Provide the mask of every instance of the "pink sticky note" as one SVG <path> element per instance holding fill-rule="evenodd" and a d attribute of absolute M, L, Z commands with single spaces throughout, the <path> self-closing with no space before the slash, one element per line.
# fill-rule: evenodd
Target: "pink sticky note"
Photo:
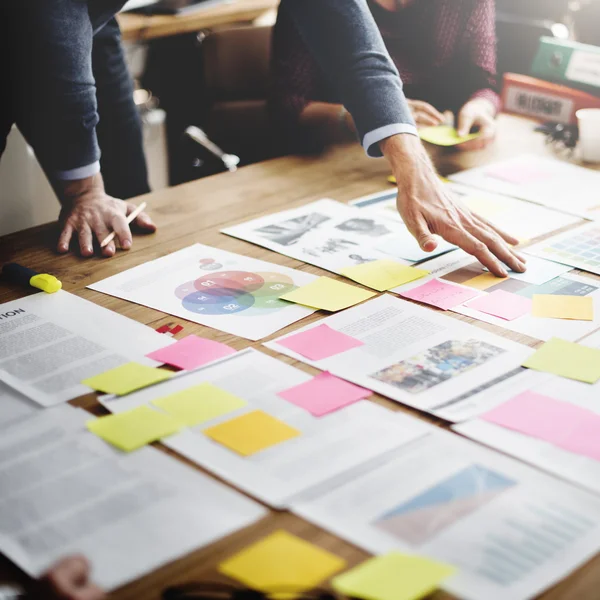
<path fill-rule="evenodd" d="M 532 392 L 525 392 L 483 415 L 481 419 L 501 426 L 551 443 L 565 450 L 600 461 L 600 446 L 597 441 L 600 437 L 600 416 L 593 412 L 566 402 Z"/>
<path fill-rule="evenodd" d="M 327 372 L 323 372 L 307 382 L 280 392 L 278 395 L 289 402 L 306 410 L 315 416 L 320 417 L 368 397 L 373 393 L 371 391 L 340 379 Z"/>
<path fill-rule="evenodd" d="M 324 324 L 318 326 L 280 340 L 277 343 L 311 360 L 317 361 L 322 360 L 360 346 L 364 345 L 362 341 L 335 330 Z"/>
<path fill-rule="evenodd" d="M 531 299 L 501 290 L 497 290 L 475 299 L 467 303 L 465 306 L 496 317 L 511 321 L 531 312 L 532 303 Z"/>
<path fill-rule="evenodd" d="M 463 288 L 435 279 L 420 286 L 400 294 L 402 297 L 410 299 L 446 310 L 453 308 L 479 295 L 478 291 Z"/>
<path fill-rule="evenodd" d="M 486 170 L 486 175 L 510 183 L 518 185 L 522 185 L 536 182 L 552 175 L 548 171 L 525 164 L 521 165 L 514 165 L 500 165 Z"/>
<path fill-rule="evenodd" d="M 192 370 L 210 362 L 230 355 L 235 354 L 235 350 L 224 344 L 193 335 L 189 335 L 176 343 L 158 350 L 147 355 L 148 358 L 185 370 Z"/>

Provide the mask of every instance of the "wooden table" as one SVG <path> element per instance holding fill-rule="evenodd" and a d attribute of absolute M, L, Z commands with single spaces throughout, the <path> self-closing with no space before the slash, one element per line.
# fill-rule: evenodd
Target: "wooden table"
<path fill-rule="evenodd" d="M 170 36 L 239 23 L 251 22 L 278 6 L 280 0 L 232 0 L 232 2 L 208 8 L 190 12 L 181 16 L 163 15 L 145 15 L 133 13 L 122 13 L 117 16 L 121 28 L 123 39 L 129 41 L 141 41 Z"/>
<path fill-rule="evenodd" d="M 86 289 L 86 285 L 198 242 L 319 275 L 326 274 L 319 269 L 219 233 L 220 228 L 263 215 L 299 206 L 323 197 L 344 201 L 386 189 L 389 172 L 386 162 L 366 158 L 361 148 L 357 146 L 333 149 L 321 157 L 287 157 L 247 167 L 235 173 L 226 173 L 146 196 L 159 230 L 155 235 L 135 238 L 134 248 L 111 259 L 96 258 L 84 260 L 75 256 L 58 256 L 53 252 L 58 228 L 52 224 L 0 238 L 0 258 L 3 262 L 16 261 L 42 272 L 50 272 L 61 278 L 66 290 L 155 328 L 170 322 L 183 323 L 182 337 L 193 333 L 227 343 L 238 349 L 259 345 L 140 306 Z M 275 529 L 283 528 L 341 556 L 352 566 L 367 558 L 366 553 L 289 513 L 272 511 L 269 516 L 257 524 L 183 558 L 111 594 L 113 600 L 159 600 L 161 591 L 169 585 L 196 580 L 224 580 L 215 570 L 221 560 Z M 497 144 L 484 152 L 467 154 L 445 153 L 435 158 L 443 174 L 513 155 L 518 151 L 549 155 L 552 151 L 547 148 L 541 135 L 532 133 L 533 123 L 519 118 L 502 117 L 500 134 Z M 541 597 L 545 600 L 597 600 L 600 587 L 600 558 L 596 558 Z M 23 289 L 1 283 L 0 303 L 24 296 Z M 23 576 L 3 558 L 0 562 L 0 580 L 15 580 Z M 91 395 L 73 402 L 99 415 L 103 410 Z M 534 340 L 488 325 L 482 325 L 515 340 L 535 345 Z M 318 371 L 291 359 L 267 352 L 311 374 Z M 376 401 L 396 410 L 414 411 L 380 397 Z M 447 600 L 451 597 L 439 591 L 434 600 Z M 317 314 L 308 318 L 315 321 L 324 315 Z"/>

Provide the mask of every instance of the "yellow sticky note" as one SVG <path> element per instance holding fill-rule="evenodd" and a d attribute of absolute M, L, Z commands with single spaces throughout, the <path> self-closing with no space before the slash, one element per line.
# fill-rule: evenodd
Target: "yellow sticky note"
<path fill-rule="evenodd" d="M 487 289 L 502 282 L 505 279 L 496 277 L 495 275 L 489 272 L 486 272 L 469 280 L 461 284 L 481 291 L 483 291 Z"/>
<path fill-rule="evenodd" d="M 279 530 L 245 549 L 219 565 L 219 571 L 253 589 L 265 592 L 287 590 L 300 592 L 314 588 L 346 566 L 346 562 L 337 556 L 283 530 Z"/>
<path fill-rule="evenodd" d="M 299 288 L 282 296 L 281 299 L 310 307 L 334 312 L 350 307 L 369 299 L 376 295 L 376 294 L 336 280 L 326 277 L 320 277 L 311 283 Z"/>
<path fill-rule="evenodd" d="M 565 341 L 557 338 L 552 338 L 521 365 L 527 368 L 539 371 L 551 373 L 559 376 L 592 384 L 600 380 L 600 350 Z"/>
<path fill-rule="evenodd" d="M 203 433 L 215 441 L 243 456 L 249 456 L 280 443 L 299 436 L 300 432 L 276 418 L 262 411 L 257 410 L 204 430 Z"/>
<path fill-rule="evenodd" d="M 138 364 L 131 362 L 123 365 L 82 381 L 82 384 L 101 392 L 109 394 L 124 395 L 145 387 L 161 382 L 173 376 L 172 372 L 167 371 Z"/>
<path fill-rule="evenodd" d="M 446 147 L 455 146 L 480 137 L 481 133 L 475 133 L 464 136 L 459 136 L 457 130 L 453 127 L 441 125 L 442 126 L 429 127 L 423 128 L 419 130 L 419 136 L 424 141 L 436 145 Z"/>
<path fill-rule="evenodd" d="M 188 426 L 195 426 L 239 409 L 247 405 L 246 401 L 220 388 L 209 383 L 204 383 L 153 401 L 152 403 Z"/>
<path fill-rule="evenodd" d="M 389 260 L 377 260 L 355 266 L 344 268 L 341 272 L 342 275 L 351 279 L 359 283 L 378 291 L 386 291 L 421 278 L 429 274 L 429 271 L 408 266 Z"/>
<path fill-rule="evenodd" d="M 452 566 L 423 557 L 403 554 L 398 552 L 391 553 L 370 559 L 353 569 L 334 578 L 331 583 L 334 589 L 345 596 L 365 600 L 418 600 L 427 596 L 434 592 L 443 581 L 455 573 L 456 569 Z"/>
<path fill-rule="evenodd" d="M 182 424 L 171 416 L 153 410 L 147 406 L 143 405 L 132 410 L 117 414 L 98 418 L 87 422 L 87 427 L 91 432 L 125 452 L 130 452 L 150 443 L 175 433 L 181 429 Z"/>
<path fill-rule="evenodd" d="M 495 219 L 499 214 L 507 213 L 507 206 L 500 199 L 474 195 L 475 196 L 468 196 L 463 198 L 463 201 L 471 211 L 482 217 L 489 219 Z"/>
<path fill-rule="evenodd" d="M 532 315 L 535 317 L 590 321 L 594 321 L 594 310 L 593 299 L 588 296 L 548 295 L 533 295 L 532 302 Z"/>

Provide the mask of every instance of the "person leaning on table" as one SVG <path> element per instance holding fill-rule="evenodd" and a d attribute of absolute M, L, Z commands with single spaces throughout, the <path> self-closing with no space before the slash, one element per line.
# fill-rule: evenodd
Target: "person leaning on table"
<path fill-rule="evenodd" d="M 4 0 L 0 5 L 0 42 L 5 44 L 0 61 L 5 76 L 0 98 L 0 151 L 4 146 L 2 139 L 16 120 L 52 178 L 63 204 L 63 226 L 58 245 L 59 252 L 67 252 L 72 237 L 77 236 L 83 257 L 93 255 L 93 238 L 102 239 L 114 228 L 123 249 L 131 247 L 131 234 L 125 219 L 132 206 L 106 195 L 99 169 L 99 151 L 96 132 L 98 120 L 91 56 L 94 30 L 110 21 L 125 0 Z M 443 187 L 429 158 L 416 134 L 415 123 L 402 89 L 402 83 L 365 0 L 283 0 L 282 4 L 292 17 L 307 46 L 337 90 L 343 103 L 351 114 L 363 144 L 369 155 L 386 157 L 399 184 L 399 211 L 407 226 L 425 251 L 433 251 L 437 243 L 433 234 L 437 234 L 475 256 L 496 275 L 506 276 L 505 264 L 517 272 L 525 269 L 523 261 L 509 245 L 518 243 L 516 239 L 500 231 L 453 199 Z M 147 215 L 139 215 L 137 224 L 152 231 L 155 227 Z M 103 251 L 105 257 L 114 254 L 115 247 L 109 244 Z"/>

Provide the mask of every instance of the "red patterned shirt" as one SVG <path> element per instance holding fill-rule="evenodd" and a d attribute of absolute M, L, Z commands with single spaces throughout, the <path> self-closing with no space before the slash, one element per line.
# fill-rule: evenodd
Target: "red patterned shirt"
<path fill-rule="evenodd" d="M 498 110 L 500 102 L 497 92 L 496 67 L 495 0 L 416 0 L 405 8 L 393 12 L 383 8 L 373 0 L 367 0 L 381 32 L 389 52 L 399 71 L 407 98 L 429 102 L 441 111 L 450 110 L 457 112 L 470 98 L 483 97 L 491 101 Z M 284 10 L 280 10 L 274 32 L 273 47 L 271 109 L 279 124 L 287 129 L 296 125 L 300 114 L 310 101 L 338 102 L 336 93 L 324 78 L 318 65 L 309 52 L 289 15 Z M 332 51 L 335 51 L 335 39 L 331 39 Z"/>

